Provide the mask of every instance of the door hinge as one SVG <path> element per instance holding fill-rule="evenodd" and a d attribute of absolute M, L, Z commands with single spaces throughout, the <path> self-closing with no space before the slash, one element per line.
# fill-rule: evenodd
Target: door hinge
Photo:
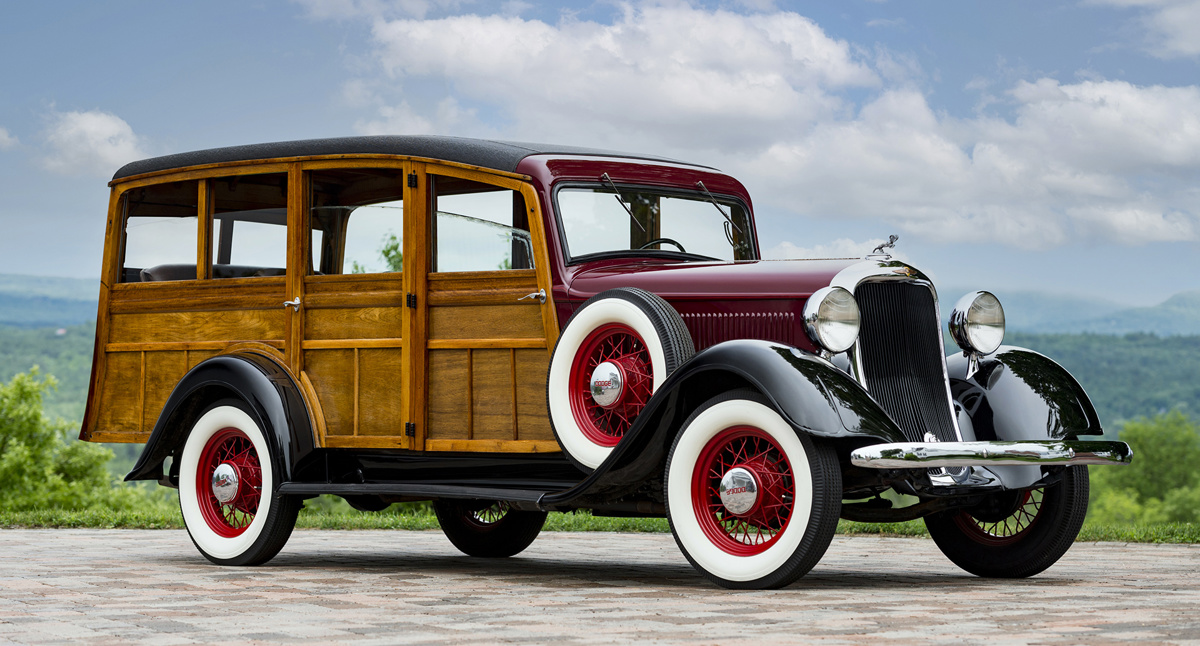
<path fill-rule="evenodd" d="M 414 173 L 410 173 L 407 177 L 408 187 L 411 188 L 418 188 L 418 176 Z"/>
<path fill-rule="evenodd" d="M 407 307 L 415 309 L 417 308 L 417 295 L 409 292 L 406 296 L 406 303 Z"/>
<path fill-rule="evenodd" d="M 408 437 L 416 437 L 416 424 L 412 422 L 405 422 L 405 435 Z"/>

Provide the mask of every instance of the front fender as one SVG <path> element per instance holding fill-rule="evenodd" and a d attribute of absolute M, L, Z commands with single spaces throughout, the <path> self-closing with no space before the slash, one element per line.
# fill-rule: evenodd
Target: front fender
<path fill-rule="evenodd" d="M 1071 440 L 1083 435 L 1101 435 L 1103 431 L 1094 407 L 1082 387 L 1066 369 L 1047 357 L 1031 350 L 1010 346 L 1001 346 L 997 352 L 981 359 L 977 371 L 968 378 L 968 359 L 960 354 L 947 357 L 948 374 L 963 441 Z M 1033 486 L 1045 476 L 1047 467 L 1031 466 L 990 466 L 986 469 L 997 477 L 1005 488 L 1017 489 Z"/>
<path fill-rule="evenodd" d="M 1103 431 L 1094 407 L 1084 390 L 1069 372 L 1049 358 L 1031 350 L 1010 346 L 1002 346 L 996 353 L 981 359 L 977 372 L 967 378 L 967 359 L 960 354 L 947 357 L 947 366 L 953 398 L 962 410 L 959 416 L 964 441 L 1009 441 L 1073 439 L 1080 435 L 1101 435 Z M 962 424 L 964 413 L 970 424 Z"/>
<path fill-rule="evenodd" d="M 291 480 L 294 467 L 314 451 L 315 443 L 310 417 L 298 388 L 283 368 L 267 357 L 252 353 L 231 355 L 220 355 L 204 361 L 192 368 L 174 388 L 163 409 L 137 463 L 124 480 L 163 480 L 162 468 L 164 461 L 182 446 L 193 423 L 204 408 L 216 400 L 227 397 L 239 398 L 247 404 L 271 445 L 273 466 L 284 482 Z"/>
<path fill-rule="evenodd" d="M 765 395 L 774 407 L 797 431 L 830 438 L 862 437 L 884 442 L 905 442 L 903 432 L 856 381 L 831 364 L 804 351 L 782 344 L 758 340 L 734 340 L 718 344 L 699 352 L 667 378 L 605 461 L 589 477 L 570 490 L 545 497 L 540 503 L 545 507 L 564 506 L 587 495 L 611 494 L 642 483 L 661 469 L 675 433 L 688 415 L 706 400 L 720 393 L 740 388 L 751 388 Z"/>

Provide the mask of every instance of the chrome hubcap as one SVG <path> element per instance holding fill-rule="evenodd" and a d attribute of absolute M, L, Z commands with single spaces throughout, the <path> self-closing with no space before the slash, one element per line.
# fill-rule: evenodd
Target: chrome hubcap
<path fill-rule="evenodd" d="M 729 513 L 736 515 L 746 514 L 754 508 L 758 500 L 759 488 L 757 481 L 751 471 L 742 467 L 734 467 L 723 476 L 720 484 L 719 493 L 722 504 Z"/>
<path fill-rule="evenodd" d="M 590 384 L 591 395 L 595 403 L 602 407 L 609 407 L 616 403 L 621 396 L 623 385 L 622 371 L 616 363 L 606 361 L 599 364 L 592 373 Z"/>
<path fill-rule="evenodd" d="M 239 490 L 239 480 L 237 470 L 234 466 L 224 461 L 216 467 L 213 473 L 211 486 L 213 494 L 220 503 L 224 504 L 228 503 L 236 498 Z"/>

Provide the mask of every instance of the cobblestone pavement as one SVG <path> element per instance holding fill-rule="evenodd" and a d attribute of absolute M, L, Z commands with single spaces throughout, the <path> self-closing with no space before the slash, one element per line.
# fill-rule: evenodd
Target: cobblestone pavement
<path fill-rule="evenodd" d="M 712 587 L 689 567 L 668 534 L 545 533 L 520 557 L 490 561 L 463 557 L 437 532 L 371 531 L 297 531 L 279 557 L 258 568 L 221 568 L 202 560 L 183 531 L 0 530 L 0 642 L 33 643 L 61 642 L 185 644 L 214 642 L 497 643 L 603 643 L 645 641 L 688 643 L 860 643 L 881 638 L 899 642 L 1096 643 L 1134 640 L 1200 643 L 1200 546 L 1077 544 L 1056 567 L 1032 579 L 1012 581 L 981 580 L 955 569 L 928 539 L 838 537 L 817 569 L 786 590 L 738 593 Z"/>

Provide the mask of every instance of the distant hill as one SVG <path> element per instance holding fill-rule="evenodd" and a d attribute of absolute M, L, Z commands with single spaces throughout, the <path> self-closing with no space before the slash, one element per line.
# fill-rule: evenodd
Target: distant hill
<path fill-rule="evenodd" d="M 1061 334 L 1084 333 L 1122 335 L 1137 333 L 1147 333 L 1161 336 L 1200 335 L 1200 290 L 1178 293 L 1160 304 L 1151 307 L 1129 308 L 1112 301 L 1038 292 L 996 290 L 995 293 L 1004 306 L 1007 330 L 1038 334 Z M 958 290 L 948 288 L 939 290 L 943 321 L 947 321 L 956 299 L 971 290 Z"/>
<path fill-rule="evenodd" d="M 0 324 L 28 328 L 72 326 L 94 321 L 96 317 L 99 280 L 0 274 Z"/>

